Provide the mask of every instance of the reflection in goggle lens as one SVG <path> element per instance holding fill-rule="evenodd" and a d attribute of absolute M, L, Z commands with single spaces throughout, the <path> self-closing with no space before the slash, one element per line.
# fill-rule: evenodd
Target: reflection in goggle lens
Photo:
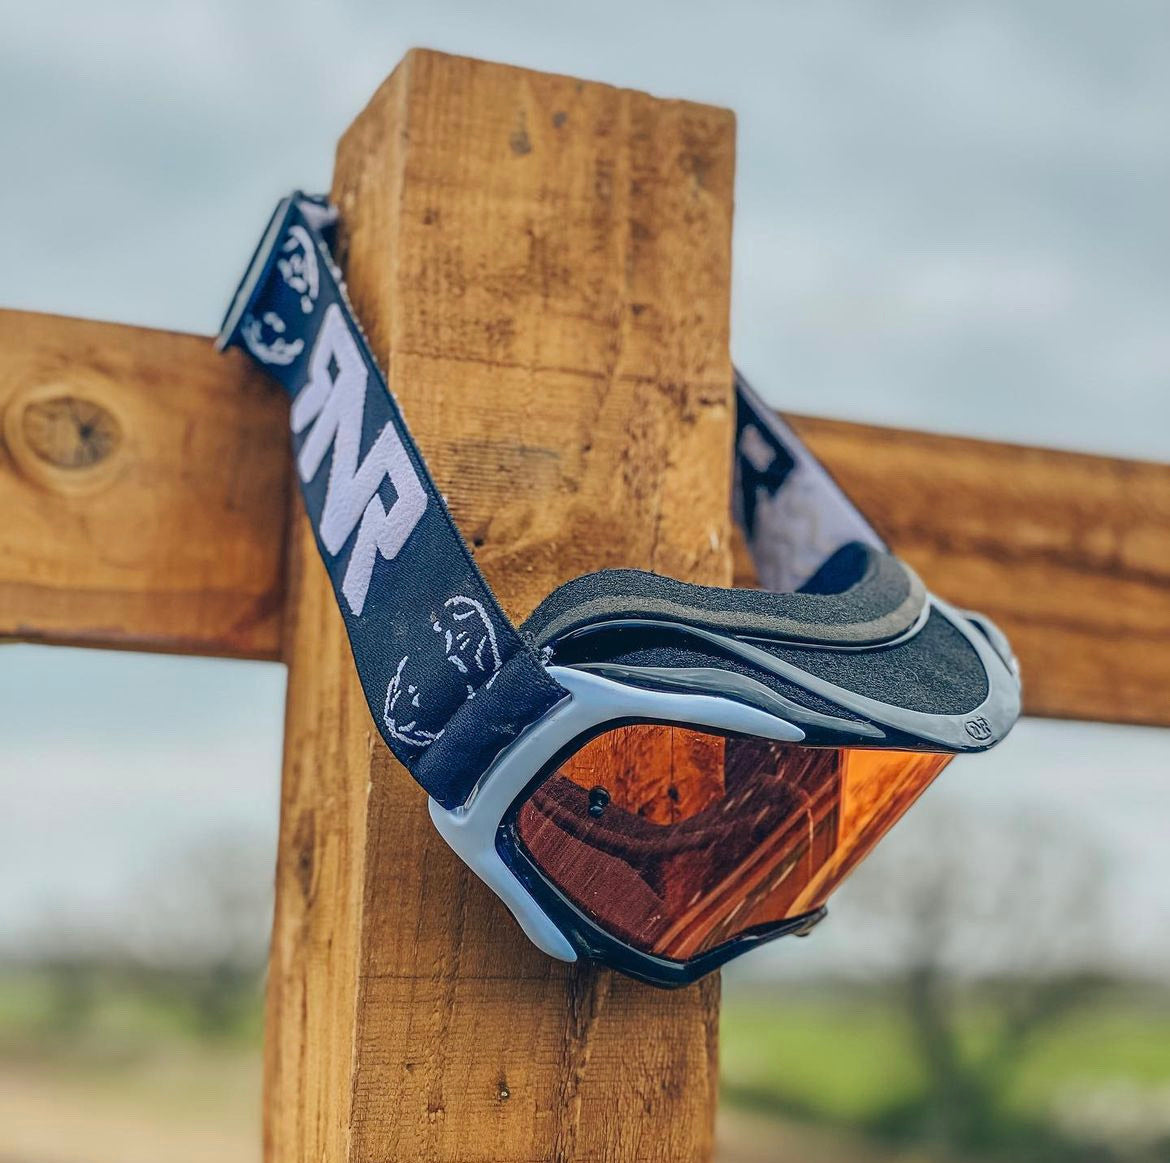
<path fill-rule="evenodd" d="M 952 757 L 936 753 L 803 747 L 746 736 L 719 736 L 685 728 L 639 724 L 611 729 L 584 745 L 535 788 L 518 812 L 515 829 L 524 848 L 547 879 L 603 929 L 638 950 L 677 960 L 692 958 L 743 933 L 814 911 L 904 812 Z"/>

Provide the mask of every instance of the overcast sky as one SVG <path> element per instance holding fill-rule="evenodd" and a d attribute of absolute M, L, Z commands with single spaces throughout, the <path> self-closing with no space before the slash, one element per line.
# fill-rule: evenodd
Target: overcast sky
<path fill-rule="evenodd" d="M 952 0 L 736 2 L 363 2 L 208 0 L 183 6 L 128 0 L 98 4 L 0 1 L 1 305 L 210 333 L 274 199 L 292 187 L 327 188 L 335 139 L 406 48 L 419 44 L 728 105 L 739 115 L 732 354 L 771 401 L 792 410 L 1162 460 L 1170 458 L 1170 15 L 1166 0 Z M 282 676 L 278 667 L 60 652 L 50 657 L 16 647 L 0 649 L 0 935 L 116 895 L 204 828 L 238 826 L 271 837 L 275 816 Z M 950 772 L 944 790 L 976 813 L 1059 801 L 1112 852 L 1118 885 L 1138 897 L 1122 945 L 1144 964 L 1167 956 L 1169 864 L 1161 838 L 1170 808 L 1170 745 L 1162 733 L 1027 723 L 999 754 Z M 817 956 L 844 956 L 827 936 Z"/>
<path fill-rule="evenodd" d="M 788 408 L 1162 459 L 1170 453 L 1170 215 L 1170 7 L 1162 0 L 900 0 L 894 5 L 845 0 L 697 3 L 681 0 L 570 5 L 547 0 L 305 3 L 210 0 L 184 5 L 128 0 L 97 4 L 0 0 L 0 148 L 9 168 L 0 192 L 0 220 L 6 223 L 0 304 L 210 332 L 273 201 L 290 187 L 327 188 L 335 139 L 410 45 L 426 45 L 728 105 L 739 113 L 733 351 L 755 382 Z"/>

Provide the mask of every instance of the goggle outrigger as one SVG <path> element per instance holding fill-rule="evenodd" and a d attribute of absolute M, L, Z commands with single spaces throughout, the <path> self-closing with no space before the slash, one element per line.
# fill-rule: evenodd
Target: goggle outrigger
<path fill-rule="evenodd" d="M 606 570 L 572 579 L 549 595 L 518 629 L 506 618 L 453 521 L 356 322 L 329 247 L 337 215 L 325 200 L 297 193 L 279 203 L 223 324 L 218 346 L 242 345 L 290 394 L 293 449 L 306 507 L 342 613 L 366 699 L 385 743 L 429 794 L 431 820 L 453 849 L 500 896 L 534 944 L 562 961 L 589 957 L 656 985 L 682 985 L 782 933 L 805 933 L 824 915 L 826 899 L 956 753 L 987 750 L 1005 736 L 1020 713 L 1019 673 L 1006 639 L 988 619 L 941 602 L 887 547 L 800 440 L 737 378 L 735 510 L 765 589 L 702 587 L 635 569 Z"/>

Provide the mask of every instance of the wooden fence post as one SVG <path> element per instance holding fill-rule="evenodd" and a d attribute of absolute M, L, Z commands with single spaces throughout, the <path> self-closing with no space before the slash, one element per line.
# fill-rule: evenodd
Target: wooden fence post
<path fill-rule="evenodd" d="M 707 583 L 729 582 L 728 503 L 731 433 L 728 309 L 735 120 L 724 110 L 429 52 L 412 52 L 340 142 L 333 194 L 343 215 L 342 258 L 355 308 L 458 521 L 510 615 L 520 619 L 556 584 L 587 569 L 632 564 Z M 425 797 L 387 752 L 368 717 L 327 580 L 300 515 L 292 532 L 285 650 L 290 669 L 277 904 L 269 985 L 265 1128 L 266 1160 L 435 1161 L 703 1160 L 710 1154 L 716 1079 L 717 981 L 669 995 L 593 969 L 558 965 L 529 948 L 498 902 L 446 850 L 426 819 Z"/>

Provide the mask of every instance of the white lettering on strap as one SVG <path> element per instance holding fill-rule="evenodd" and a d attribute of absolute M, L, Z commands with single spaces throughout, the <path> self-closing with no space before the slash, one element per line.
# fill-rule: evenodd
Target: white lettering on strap
<path fill-rule="evenodd" d="M 341 588 L 354 615 L 362 614 L 377 553 L 388 559 L 394 559 L 426 510 L 427 496 L 393 423 L 386 424 L 359 465 L 368 370 L 337 304 L 328 305 L 310 360 L 308 379 L 291 408 L 291 427 L 298 435 L 312 424 L 298 456 L 299 477 L 307 483 L 316 476 L 330 447 L 333 452 L 319 532 L 323 545 L 332 556 L 340 551 L 356 527 L 358 533 Z M 377 491 L 388 477 L 397 495 L 389 510 L 385 510 Z"/>

